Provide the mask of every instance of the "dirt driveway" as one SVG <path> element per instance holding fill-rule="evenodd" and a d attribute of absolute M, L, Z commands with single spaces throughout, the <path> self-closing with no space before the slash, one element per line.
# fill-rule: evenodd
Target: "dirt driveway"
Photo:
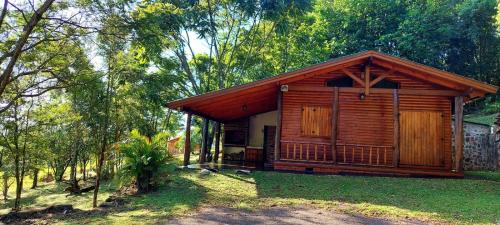
<path fill-rule="evenodd" d="M 419 221 L 407 220 L 390 220 L 373 218 L 356 215 L 343 214 L 338 212 L 319 209 L 280 207 L 272 207 L 270 208 L 251 212 L 225 208 L 205 208 L 195 214 L 190 216 L 171 219 L 165 222 L 168 224 L 178 224 L 182 225 L 195 224 L 211 225 L 220 224 L 239 224 L 243 225 L 264 224 L 310 225 L 327 224 L 364 224 L 377 225 L 400 224 L 409 224 L 414 225 L 419 224 L 427 224 Z"/>

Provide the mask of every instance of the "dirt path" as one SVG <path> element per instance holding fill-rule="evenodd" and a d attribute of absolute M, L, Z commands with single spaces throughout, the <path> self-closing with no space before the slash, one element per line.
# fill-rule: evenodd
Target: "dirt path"
<path fill-rule="evenodd" d="M 196 224 L 212 225 L 219 224 L 238 224 L 242 225 L 265 224 L 309 225 L 328 224 L 367 224 L 374 225 L 405 224 L 417 225 L 426 224 L 418 221 L 404 220 L 390 220 L 373 218 L 355 215 L 350 215 L 337 212 L 318 209 L 279 207 L 273 207 L 266 209 L 251 212 L 225 208 L 212 208 L 204 209 L 191 216 L 176 218 L 166 221 L 167 224 L 177 224 L 181 225 Z"/>

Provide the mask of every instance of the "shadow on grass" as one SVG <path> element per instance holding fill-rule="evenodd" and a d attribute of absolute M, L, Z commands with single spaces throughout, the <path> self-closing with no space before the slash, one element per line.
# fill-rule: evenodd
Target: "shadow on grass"
<path fill-rule="evenodd" d="M 300 174 L 293 174 L 270 172 L 256 172 L 251 175 L 255 181 L 259 198 L 279 198 L 293 200 L 306 200 L 310 201 L 348 203 L 361 206 L 358 210 L 369 214 L 371 209 L 376 214 L 383 212 L 392 215 L 426 217 L 442 219 L 467 223 L 494 223 L 500 219 L 500 185 L 493 182 L 473 180 L 441 179 L 398 178 L 382 177 L 346 176 L 320 176 Z"/>
<path fill-rule="evenodd" d="M 23 190 L 23 192 L 21 196 L 21 208 L 32 205 L 36 201 L 39 196 L 43 195 L 54 194 L 52 193 L 62 192 L 65 187 L 65 184 L 57 183 L 53 185 L 46 184 L 42 184 L 40 185 L 35 189 L 30 189 L 30 190 L 29 194 L 25 194 L 27 189 Z M 15 197 L 15 193 L 9 193 L 9 198 L 5 201 L 1 201 L 0 207 L 1 209 L 12 208 L 14 205 Z"/>
<path fill-rule="evenodd" d="M 90 223 L 94 222 L 101 223 L 155 223 L 159 220 L 170 217 L 175 215 L 184 214 L 197 207 L 204 198 L 206 190 L 202 186 L 198 185 L 191 181 L 180 176 L 172 176 L 171 180 L 156 191 L 147 194 L 128 196 L 122 197 L 129 203 L 121 206 L 106 208 L 100 208 L 89 210 L 82 210 L 66 215 L 55 217 L 54 219 L 70 223 Z"/>

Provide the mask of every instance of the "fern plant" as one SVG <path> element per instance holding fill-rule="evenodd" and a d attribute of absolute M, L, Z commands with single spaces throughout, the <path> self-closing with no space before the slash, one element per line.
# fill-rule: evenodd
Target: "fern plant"
<path fill-rule="evenodd" d="M 150 139 L 147 137 L 140 134 L 138 130 L 133 130 L 130 134 L 130 139 L 128 140 L 120 146 L 120 151 L 124 159 L 124 163 L 121 169 L 121 175 L 122 181 L 130 181 L 131 178 L 137 183 L 138 192 L 142 193 L 150 191 L 159 184 L 160 177 L 165 170 L 167 161 L 171 158 L 167 150 L 163 140 L 163 136 L 158 135 Z"/>

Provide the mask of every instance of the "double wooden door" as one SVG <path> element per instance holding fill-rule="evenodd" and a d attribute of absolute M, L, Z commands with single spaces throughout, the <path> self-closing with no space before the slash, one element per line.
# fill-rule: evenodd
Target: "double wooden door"
<path fill-rule="evenodd" d="M 444 165 L 444 128 L 443 113 L 435 111 L 400 111 L 400 164 L 403 165 L 429 166 L 434 167 L 439 167 Z"/>

